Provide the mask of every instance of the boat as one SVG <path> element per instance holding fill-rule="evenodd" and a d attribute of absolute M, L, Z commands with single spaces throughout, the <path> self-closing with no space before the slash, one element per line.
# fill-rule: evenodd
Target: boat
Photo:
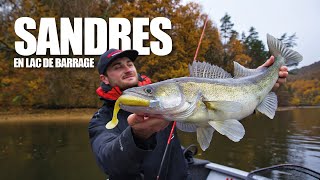
<path fill-rule="evenodd" d="M 184 150 L 184 154 L 189 165 L 189 172 L 192 180 L 275 180 L 273 179 L 280 180 L 315 180 L 320 180 L 320 173 L 314 170 L 301 166 L 293 164 L 281 164 L 263 168 L 257 169 L 249 172 L 245 171 L 235 168 L 219 164 L 205 160 L 192 157 L 197 153 L 197 149 L 195 145 L 192 145 Z"/>

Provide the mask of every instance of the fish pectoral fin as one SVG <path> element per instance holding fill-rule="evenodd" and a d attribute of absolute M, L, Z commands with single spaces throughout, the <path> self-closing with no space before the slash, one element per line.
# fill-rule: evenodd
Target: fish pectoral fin
<path fill-rule="evenodd" d="M 199 143 L 202 150 L 205 151 L 209 146 L 212 139 L 212 137 L 214 130 L 212 127 L 208 126 L 209 127 L 198 127 L 196 131 L 197 131 L 197 140 Z"/>
<path fill-rule="evenodd" d="M 250 69 L 243 66 L 237 62 L 234 61 L 234 78 L 246 77 L 249 76 L 261 73 L 263 73 L 267 68 Z"/>
<path fill-rule="evenodd" d="M 198 92 L 197 95 L 192 102 L 188 103 L 190 102 L 184 102 L 188 104 L 186 109 L 181 112 L 171 114 L 169 111 L 167 116 L 166 114 L 164 117 L 175 120 L 183 120 L 187 118 L 192 115 L 198 104 L 198 102 L 199 102 L 202 95 L 201 92 Z"/>
<path fill-rule="evenodd" d="M 235 142 L 237 142 L 241 140 L 245 134 L 245 130 L 243 126 L 238 120 L 234 119 L 230 119 L 226 120 L 219 120 L 209 121 L 208 123 L 216 130 L 221 134 L 226 136 L 231 140 Z"/>
<path fill-rule="evenodd" d="M 242 110 L 243 106 L 241 103 L 232 101 L 204 101 L 205 106 L 206 104 L 207 109 L 211 110 L 229 112 L 238 112 Z"/>
<path fill-rule="evenodd" d="M 261 103 L 260 103 L 256 109 L 260 112 L 264 114 L 270 118 L 271 119 L 273 119 L 275 115 L 276 110 L 278 105 L 277 97 L 275 93 L 274 92 L 270 92 Z"/>
<path fill-rule="evenodd" d="M 181 130 L 181 131 L 190 132 L 195 132 L 197 130 L 197 126 L 193 123 L 187 123 L 177 122 L 176 124 L 177 128 Z"/>

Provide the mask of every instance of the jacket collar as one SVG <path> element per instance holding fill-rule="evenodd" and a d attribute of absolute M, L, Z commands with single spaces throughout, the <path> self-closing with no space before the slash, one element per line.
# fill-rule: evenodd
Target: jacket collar
<path fill-rule="evenodd" d="M 116 101 L 122 94 L 122 92 L 118 86 L 112 87 L 108 84 L 101 82 L 100 86 L 96 91 L 96 92 L 101 99 Z M 138 77 L 139 83 L 138 81 L 138 86 L 143 86 L 149 84 L 151 84 L 151 79 L 148 77 L 144 75 L 140 75 L 139 73 Z"/>

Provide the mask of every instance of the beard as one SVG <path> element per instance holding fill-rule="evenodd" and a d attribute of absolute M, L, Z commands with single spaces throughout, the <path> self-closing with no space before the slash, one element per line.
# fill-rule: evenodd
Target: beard
<path fill-rule="evenodd" d="M 112 79 L 109 79 L 109 83 L 112 87 L 117 86 L 119 87 L 121 91 L 123 91 L 129 88 L 133 87 L 137 87 L 138 85 L 138 78 L 137 73 L 134 78 L 135 79 L 130 80 L 124 79 L 124 80 L 122 79 L 117 81 Z"/>
<path fill-rule="evenodd" d="M 136 81 L 128 83 L 122 83 L 119 85 L 118 85 L 121 91 L 123 91 L 130 88 L 135 87 L 139 86 L 138 85 L 138 78 Z"/>

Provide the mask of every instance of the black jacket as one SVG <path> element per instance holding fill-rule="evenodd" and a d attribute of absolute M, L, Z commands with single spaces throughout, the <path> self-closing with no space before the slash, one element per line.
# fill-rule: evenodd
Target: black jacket
<path fill-rule="evenodd" d="M 111 180 L 118 179 L 123 179 L 127 180 L 134 179 L 138 179 L 155 180 L 157 175 L 158 171 L 172 125 L 170 125 L 164 130 L 155 134 L 145 141 L 141 142 L 133 137 L 131 128 L 127 122 L 127 117 L 132 114 L 121 109 L 118 114 L 119 124 L 113 129 L 106 129 L 105 127 L 106 123 L 112 119 L 113 110 L 115 101 L 103 99 L 104 103 L 102 107 L 93 116 L 89 124 L 89 135 L 93 152 L 96 158 L 98 164 L 104 172 L 108 175 Z M 187 179 L 187 166 L 182 151 L 180 143 L 175 132 L 175 136 L 172 140 L 167 153 L 160 176 L 160 179 L 174 180 Z"/>

